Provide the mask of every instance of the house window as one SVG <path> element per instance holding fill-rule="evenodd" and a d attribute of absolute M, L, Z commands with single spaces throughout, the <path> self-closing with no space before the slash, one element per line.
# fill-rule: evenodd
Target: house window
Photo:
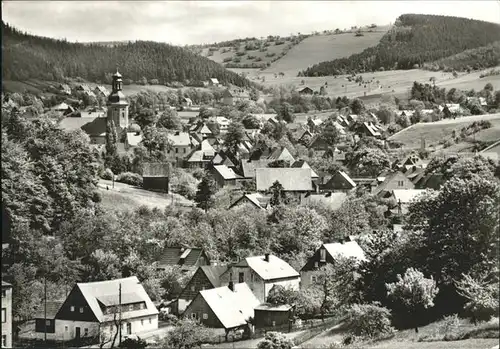
<path fill-rule="evenodd" d="M 69 329 L 68 326 L 65 326 L 65 332 L 68 332 Z"/>
<path fill-rule="evenodd" d="M 244 274 L 245 273 L 241 272 L 239 274 L 239 281 L 237 282 L 242 283 L 244 282 Z"/>
<path fill-rule="evenodd" d="M 2 298 L 5 298 L 6 296 L 6 290 L 2 290 Z"/>
<path fill-rule="evenodd" d="M 208 314 L 204 313 L 203 314 L 203 319 L 206 320 L 208 319 Z"/>
<path fill-rule="evenodd" d="M 7 347 L 7 337 L 6 335 L 2 335 L 2 347 Z"/>
<path fill-rule="evenodd" d="M 192 313 L 191 316 L 192 319 L 196 319 L 197 318 L 197 314 L 196 313 Z"/>
<path fill-rule="evenodd" d="M 84 308 L 82 307 L 80 307 L 79 310 L 80 313 L 83 313 L 84 312 Z"/>
<path fill-rule="evenodd" d="M 145 303 L 140 303 L 140 308 L 141 310 L 146 308 Z"/>
<path fill-rule="evenodd" d="M 134 309 L 134 308 L 133 304 L 130 304 L 128 308 L 129 311 L 133 311 Z"/>
<path fill-rule="evenodd" d="M 88 336 L 89 332 L 88 328 L 84 328 L 84 336 Z"/>
<path fill-rule="evenodd" d="M 75 311 L 75 307 L 73 306 L 71 306 L 70 309 L 71 312 L 74 312 Z"/>
<path fill-rule="evenodd" d="M 195 291 L 195 287 L 193 284 L 191 287 L 191 291 L 195 292 L 193 291 Z"/>
<path fill-rule="evenodd" d="M 233 277 L 233 274 L 231 273 L 229 273 L 229 281 L 232 281 Z"/>
<path fill-rule="evenodd" d="M 184 153 L 186 153 L 186 148 L 184 148 Z"/>
<path fill-rule="evenodd" d="M 321 262 L 325 262 L 326 260 L 326 251 L 323 247 L 320 251 L 320 260 Z"/>
<path fill-rule="evenodd" d="M 398 181 L 398 186 L 401 187 L 404 185 L 404 181 Z"/>
<path fill-rule="evenodd" d="M 319 267 L 319 263 L 317 261 L 314 263 L 314 267 L 317 268 Z"/>
<path fill-rule="evenodd" d="M 251 273 L 251 281 L 253 284 L 254 280 L 254 275 L 255 274 Z"/>
<path fill-rule="evenodd" d="M 51 320 L 46 320 L 46 326 L 51 326 Z"/>
<path fill-rule="evenodd" d="M 178 153 L 179 149 L 177 148 L 175 148 L 175 153 Z"/>
<path fill-rule="evenodd" d="M 313 275 L 311 277 L 311 282 L 314 283 L 316 282 L 316 277 L 317 276 Z"/>
<path fill-rule="evenodd" d="M 152 322 L 152 319 L 150 317 L 149 319 L 149 324 L 153 323 Z"/>
<path fill-rule="evenodd" d="M 276 326 L 276 322 L 274 320 L 272 323 L 273 328 L 274 327 Z"/>
<path fill-rule="evenodd" d="M 3 323 L 7 322 L 6 321 L 6 308 L 2 308 L 1 317 L 2 324 Z"/>
<path fill-rule="evenodd" d="M 141 326 L 144 326 L 144 321 L 145 320 L 141 319 Z"/>

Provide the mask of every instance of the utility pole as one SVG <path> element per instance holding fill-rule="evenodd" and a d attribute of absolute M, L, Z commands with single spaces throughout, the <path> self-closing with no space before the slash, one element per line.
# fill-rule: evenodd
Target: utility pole
<path fill-rule="evenodd" d="M 122 317 L 121 300 L 121 283 L 119 283 L 119 346 L 121 345 L 122 335 Z"/>
<path fill-rule="evenodd" d="M 115 179 L 115 175 L 113 173 L 112 178 L 112 188 L 114 188 Z"/>
<path fill-rule="evenodd" d="M 44 278 L 44 340 L 46 343 L 47 339 L 47 284 L 46 275 Z"/>

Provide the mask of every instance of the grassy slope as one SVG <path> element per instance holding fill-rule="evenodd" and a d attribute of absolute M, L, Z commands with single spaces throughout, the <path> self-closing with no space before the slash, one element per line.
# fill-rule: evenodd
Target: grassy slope
<path fill-rule="evenodd" d="M 106 209 L 115 210 L 132 210 L 144 205 L 150 208 L 158 207 L 158 208 L 162 209 L 173 204 L 177 206 L 187 207 L 192 205 L 192 202 L 177 194 L 169 194 L 153 192 L 131 186 L 121 183 L 115 183 L 115 187 L 113 189 L 111 181 L 104 180 L 100 180 L 99 185 L 100 192 L 102 196 L 102 204 Z M 109 190 L 106 189 L 107 186 Z"/>
<path fill-rule="evenodd" d="M 498 139 L 500 139 L 500 113 L 496 114 L 473 116 L 447 120 L 443 120 L 431 123 L 419 123 L 401 131 L 390 137 L 389 140 L 400 142 L 404 143 L 404 147 L 411 148 L 419 148 L 420 146 L 422 136 L 426 141 L 426 146 L 436 145 L 440 141 L 450 136 L 453 130 L 459 131 L 460 129 L 469 125 L 475 121 L 484 120 L 488 120 L 492 123 L 493 127 L 489 129 L 478 132 L 475 136 L 476 140 L 491 141 Z"/>
<path fill-rule="evenodd" d="M 354 33 L 349 33 L 326 35 L 320 35 L 308 37 L 290 50 L 285 56 L 271 64 L 271 66 L 264 71 L 274 73 L 282 72 L 289 76 L 296 76 L 298 72 L 307 67 L 326 60 L 330 60 L 338 58 L 347 57 L 353 54 L 358 53 L 369 47 L 376 46 L 382 37 L 388 30 L 390 26 L 376 28 L 374 32 L 364 32 L 364 36 L 356 37 Z"/>

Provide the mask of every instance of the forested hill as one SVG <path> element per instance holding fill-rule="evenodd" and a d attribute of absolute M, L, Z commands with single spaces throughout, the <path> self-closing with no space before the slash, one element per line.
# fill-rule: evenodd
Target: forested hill
<path fill-rule="evenodd" d="M 413 14 L 406 14 L 400 16 L 395 23 L 394 27 L 383 37 L 377 46 L 369 48 L 360 53 L 348 57 L 320 63 L 313 66 L 302 72 L 305 76 L 322 76 L 365 71 L 399 69 L 411 69 L 421 65 L 426 62 L 431 62 L 471 49 L 487 45 L 500 39 L 500 25 L 494 23 L 455 17 Z"/>
<path fill-rule="evenodd" d="M 182 82 L 186 80 L 195 81 L 204 81 L 210 78 L 217 78 L 221 83 L 228 82 L 242 87 L 250 85 L 249 81 L 235 73 L 229 71 L 220 65 L 208 59 L 194 54 L 183 48 L 161 43 L 141 41 L 110 47 L 97 44 L 82 44 L 36 36 L 20 32 L 2 21 L 2 67 L 3 79 L 10 80 L 26 80 L 35 78 L 45 80 L 61 80 L 65 77 L 80 77 L 89 81 L 105 81 L 105 73 L 115 72 L 117 65 L 124 77 L 136 81 L 144 77 L 148 80 L 158 79 L 160 83 L 176 81 Z"/>

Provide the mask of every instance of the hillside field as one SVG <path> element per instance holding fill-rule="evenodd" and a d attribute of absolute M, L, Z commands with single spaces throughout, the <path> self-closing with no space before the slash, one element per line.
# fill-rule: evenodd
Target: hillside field
<path fill-rule="evenodd" d="M 301 71 L 308 67 L 323 61 L 346 57 L 360 52 L 369 47 L 376 46 L 384 34 L 389 30 L 389 26 L 375 28 L 372 32 L 365 31 L 362 36 L 357 36 L 353 33 L 348 33 L 311 36 L 305 39 L 295 46 L 283 57 L 272 63 L 271 66 L 265 69 L 263 73 L 277 73 L 282 72 L 287 76 L 295 76 Z"/>
<path fill-rule="evenodd" d="M 460 131 L 460 129 L 469 125 L 475 121 L 488 120 L 492 123 L 492 127 L 481 131 L 475 134 L 475 139 L 482 141 L 494 141 L 500 139 L 500 113 L 495 114 L 481 115 L 444 120 L 428 123 L 419 123 L 411 126 L 389 137 L 388 140 L 403 143 L 405 148 L 416 149 L 421 146 L 421 138 L 425 138 L 426 147 L 435 146 L 441 141 L 451 136 L 453 130 Z"/>

